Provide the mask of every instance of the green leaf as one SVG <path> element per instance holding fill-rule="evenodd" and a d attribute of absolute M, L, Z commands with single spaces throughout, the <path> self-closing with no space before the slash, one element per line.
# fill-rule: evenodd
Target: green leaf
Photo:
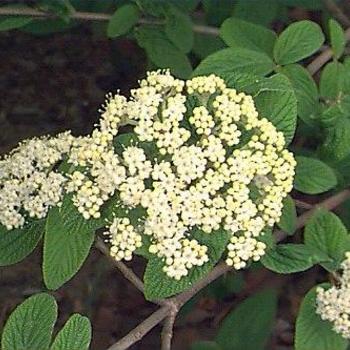
<path fill-rule="evenodd" d="M 350 250 L 350 236 L 348 233 L 346 228 L 338 217 L 334 214 L 319 208 L 306 225 L 304 232 L 304 236 L 305 244 L 319 256 L 327 259 L 328 261 L 320 264 L 329 271 L 333 271 L 339 268 L 341 261 L 344 260 L 344 255 L 346 251 Z"/>
<path fill-rule="evenodd" d="M 323 162 L 317 159 L 308 157 L 301 156 L 297 156 L 296 159 L 297 163 L 296 170 L 294 185 L 297 190 L 304 193 L 311 194 L 317 194 L 325 192 L 333 188 L 337 185 L 337 178 L 332 168 Z"/>
<path fill-rule="evenodd" d="M 49 349 L 53 329 L 57 316 L 57 305 L 53 297 L 44 293 L 40 293 L 27 299 L 14 310 L 9 317 L 4 327 L 1 342 L 1 350 L 23 350 L 36 349 L 45 350 Z"/>
<path fill-rule="evenodd" d="M 276 33 L 262 26 L 257 25 L 232 17 L 224 21 L 220 29 L 220 35 L 224 41 L 228 46 L 233 47 L 244 48 L 257 51 L 261 51 L 266 53 L 270 56 L 272 56 L 273 48 L 276 38 Z"/>
<path fill-rule="evenodd" d="M 221 0 L 220 2 L 220 6 L 218 6 L 218 1 L 216 0 L 202 0 L 204 11 L 206 15 L 205 19 L 209 26 L 210 25 L 218 27 L 224 20 L 230 16 L 231 16 L 234 6 L 234 4 L 235 0 Z"/>
<path fill-rule="evenodd" d="M 192 343 L 190 350 L 222 350 L 222 348 L 216 343 L 212 341 L 199 341 L 193 344 Z"/>
<path fill-rule="evenodd" d="M 27 24 L 28 24 L 33 21 L 33 18 L 29 16 L 18 16 L 4 15 L 0 17 L 0 32 L 14 29 L 21 28 Z M 19 10 L 23 9 L 24 10 L 29 9 L 29 7 L 25 5 L 21 4 L 15 4 L 11 5 L 1 6 L 0 9 L 8 10 L 11 9 L 15 10 Z"/>
<path fill-rule="evenodd" d="M 328 129 L 337 125 L 338 122 L 349 120 L 350 110 L 350 95 L 344 95 L 340 93 L 338 98 L 334 101 L 331 102 L 329 106 L 324 109 L 320 117 L 321 124 Z"/>
<path fill-rule="evenodd" d="M 225 231 L 221 230 L 208 234 L 207 234 L 199 230 L 193 231 L 193 237 L 198 240 L 199 243 L 208 246 L 208 253 L 209 261 L 200 267 L 194 267 L 190 269 L 188 275 L 182 278 L 178 281 L 166 275 L 163 270 L 164 262 L 162 259 L 155 257 L 148 261 L 144 276 L 145 290 L 145 296 L 147 300 L 152 300 L 165 298 L 181 292 L 189 288 L 197 281 L 205 276 L 214 266 L 221 257 L 225 249 L 229 239 L 229 234 Z"/>
<path fill-rule="evenodd" d="M 302 66 L 298 64 L 292 64 L 280 68 L 279 72 L 283 74 L 288 78 L 292 85 L 294 89 L 297 100 L 297 104 L 298 116 L 305 122 L 309 124 L 312 119 L 312 117 L 317 111 L 319 103 L 318 102 L 318 91 L 317 86 L 314 80 L 308 71 Z"/>
<path fill-rule="evenodd" d="M 210 55 L 202 61 L 194 71 L 194 75 L 207 75 L 213 73 L 219 75 L 229 74 L 236 71 L 242 73 L 246 73 L 258 75 L 265 75 L 269 73 L 273 70 L 274 64 L 268 55 L 264 53 L 251 50 L 244 48 L 226 48 Z"/>
<path fill-rule="evenodd" d="M 51 209 L 47 217 L 46 230 L 44 240 L 43 265 L 43 273 L 45 285 L 50 289 L 54 290 L 57 289 L 75 275 L 82 265 L 88 254 L 94 240 L 94 233 L 96 229 L 104 225 L 104 219 L 93 220 L 95 219 L 85 220 L 73 204 L 70 197 L 67 196 L 64 200 L 61 207 L 56 207 Z"/>
<path fill-rule="evenodd" d="M 69 0 L 41 0 L 40 3 L 41 10 L 52 13 L 57 16 L 64 20 L 65 22 L 69 22 L 70 18 L 70 17 L 75 11 L 74 7 L 72 5 Z"/>
<path fill-rule="evenodd" d="M 323 156 L 331 161 L 339 162 L 346 158 L 350 153 L 350 120 L 344 117 L 342 118 L 340 117 L 335 123 L 334 127 L 327 129 L 324 142 L 321 148 L 321 153 Z"/>
<path fill-rule="evenodd" d="M 165 32 L 170 41 L 179 49 L 184 53 L 188 53 L 192 49 L 194 41 L 194 36 L 192 26 L 192 22 L 189 16 L 185 14 L 179 10 L 174 6 L 169 6 L 166 12 L 166 17 Z"/>
<path fill-rule="evenodd" d="M 67 22 L 60 18 L 55 19 L 49 19 L 45 20 L 45 19 L 34 20 L 28 24 L 22 27 L 21 30 L 22 31 L 36 35 L 40 35 L 38 36 L 53 34 L 51 33 L 63 32 L 76 26 L 78 22 L 74 21 Z"/>
<path fill-rule="evenodd" d="M 279 36 L 274 47 L 274 57 L 277 63 L 283 65 L 299 61 L 315 53 L 322 45 L 324 41 L 324 36 L 319 25 L 314 22 L 306 20 L 296 22 L 288 26 Z"/>
<path fill-rule="evenodd" d="M 214 36 L 209 36 L 205 34 L 195 33 L 194 37 L 194 41 L 193 52 L 201 59 L 202 59 L 213 53 L 222 49 L 226 46 L 225 45 L 221 38 Z"/>
<path fill-rule="evenodd" d="M 282 215 L 280 218 L 280 220 L 277 224 L 281 230 L 282 230 L 290 235 L 291 235 L 295 232 L 297 223 L 297 216 L 295 204 L 293 199 L 289 196 L 288 196 L 283 200 L 283 204 Z"/>
<path fill-rule="evenodd" d="M 88 350 L 91 340 L 91 325 L 89 319 L 79 314 L 73 314 L 68 320 L 63 327 L 59 332 L 49 350 Z"/>
<path fill-rule="evenodd" d="M 249 22 L 251 22 L 262 25 L 267 26 L 275 19 L 276 19 L 279 14 L 281 7 L 278 0 L 260 1 L 262 0 L 238 0 L 233 12 L 234 16 Z"/>
<path fill-rule="evenodd" d="M 0 18 L 0 32 L 2 31 L 6 31 L 14 29 L 20 28 L 28 24 L 34 20 L 30 17 L 20 16 L 8 16 L 6 17 Z"/>
<path fill-rule="evenodd" d="M 44 231 L 45 224 L 45 220 L 36 220 L 27 224 L 22 228 L 20 228 L 9 231 L 4 227 L 0 225 L 0 266 L 5 266 L 14 264 L 22 260 L 27 256 L 34 250 L 41 238 Z"/>
<path fill-rule="evenodd" d="M 295 133 L 297 117 L 297 101 L 294 90 L 286 77 L 281 74 L 276 74 L 269 78 L 266 78 L 263 82 L 262 89 L 258 95 L 254 99 L 258 111 L 261 117 L 264 117 L 271 121 L 277 129 L 283 133 L 287 144 L 289 144 L 293 138 Z"/>
<path fill-rule="evenodd" d="M 188 78 L 192 72 L 192 68 L 188 57 L 169 41 L 166 35 L 157 27 L 140 27 L 135 34 L 139 45 L 144 48 L 150 60 L 159 68 L 169 68 L 174 75 L 181 78 Z"/>
<path fill-rule="evenodd" d="M 329 26 L 330 41 L 334 57 L 337 59 L 341 57 L 344 51 L 346 43 L 346 40 L 344 31 L 340 25 L 336 20 L 332 19 L 330 19 L 328 24 Z"/>
<path fill-rule="evenodd" d="M 337 62 L 329 62 L 324 68 L 321 73 L 320 82 L 320 93 L 322 97 L 329 99 L 337 99 L 339 95 L 343 89 L 344 75 L 344 67 L 341 63 Z"/>
<path fill-rule="evenodd" d="M 277 302 L 277 296 L 275 292 L 270 290 L 266 290 L 255 295 L 247 299 L 236 307 L 224 320 L 216 338 L 217 343 L 221 346 L 223 350 L 261 350 L 265 348 L 265 345 L 271 333 L 276 312 Z"/>
<path fill-rule="evenodd" d="M 132 4 L 126 4 L 117 9 L 112 16 L 108 23 L 107 29 L 107 33 L 108 37 L 113 38 L 123 35 L 129 32 L 134 26 L 138 21 L 140 14 L 138 7 Z"/>
<path fill-rule="evenodd" d="M 268 250 L 266 254 L 262 257 L 261 262 L 266 268 L 270 270 L 275 272 L 284 274 L 293 273 L 297 272 L 304 271 L 312 267 L 318 260 L 313 256 L 312 252 L 306 245 L 302 244 L 279 244 L 273 249 Z"/>
<path fill-rule="evenodd" d="M 344 93 L 349 94 L 350 94 L 350 57 L 346 57 L 343 62 L 345 70 L 344 85 L 343 87 Z"/>
<path fill-rule="evenodd" d="M 348 342 L 338 334 L 333 331 L 331 323 L 322 320 L 318 314 L 316 314 L 316 287 L 313 287 L 306 295 L 301 305 L 296 323 L 295 344 L 295 350 L 346 350 Z M 325 285 L 321 285 L 319 286 L 325 287 Z"/>

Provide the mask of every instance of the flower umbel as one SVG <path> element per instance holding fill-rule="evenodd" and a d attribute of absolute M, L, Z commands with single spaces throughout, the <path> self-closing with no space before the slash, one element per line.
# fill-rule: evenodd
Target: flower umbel
<path fill-rule="evenodd" d="M 340 334 L 346 339 L 350 339 L 350 252 L 346 252 L 346 259 L 341 263 L 342 274 L 338 286 L 334 286 L 328 289 L 327 290 L 321 287 L 317 287 L 317 295 L 316 299 L 317 305 L 316 312 L 320 315 L 322 319 L 332 322 L 334 331 Z"/>
<path fill-rule="evenodd" d="M 267 247 L 259 238 L 280 219 L 282 208 L 282 201 L 292 189 L 295 161 L 292 154 L 286 150 L 284 136 L 265 118 L 259 117 L 252 97 L 227 86 L 223 80 L 215 75 L 196 77 L 186 82 L 175 78 L 167 71 L 149 72 L 145 79 L 141 80 L 139 88 L 132 90 L 130 100 L 118 94 L 107 96 L 99 124 L 89 136 L 75 138 L 70 137 L 65 149 L 47 158 L 48 152 L 39 159 L 45 169 L 62 158 L 62 154 L 66 152 L 71 169 L 65 176 L 55 173 L 43 176 L 46 182 L 51 175 L 51 182 L 58 183 L 54 188 L 55 195 L 47 194 L 41 178 L 25 180 L 35 187 L 30 193 L 40 194 L 41 203 L 31 202 L 31 195 L 18 199 L 17 193 L 25 181 L 11 174 L 6 158 L 2 161 L 0 171 L 0 192 L 6 201 L 0 203 L 0 208 L 5 208 L 0 215 L 0 222 L 10 229 L 25 224 L 21 207 L 32 216 L 41 217 L 45 215 L 48 207 L 59 203 L 65 190 L 72 194 L 73 202 L 85 219 L 99 218 L 104 204 L 112 198 L 118 199 L 121 206 L 127 209 L 123 217 L 115 217 L 110 224 L 107 234 L 110 238 L 112 256 L 119 260 L 130 260 L 140 246 L 146 242 L 148 251 L 164 261 L 164 271 L 170 278 L 181 279 L 195 266 L 203 266 L 210 258 L 210 247 L 203 243 L 208 235 L 217 235 L 224 230 L 229 233 L 227 264 L 237 269 L 244 268 L 250 260 L 258 261 Z M 130 122 L 134 126 L 131 144 L 118 145 L 118 132 L 120 125 Z M 127 215 L 128 209 L 142 208 L 144 214 L 135 228 Z M 5 206 L 7 202 L 12 203 L 10 208 Z M 29 166 L 23 161 L 24 170 Z"/>

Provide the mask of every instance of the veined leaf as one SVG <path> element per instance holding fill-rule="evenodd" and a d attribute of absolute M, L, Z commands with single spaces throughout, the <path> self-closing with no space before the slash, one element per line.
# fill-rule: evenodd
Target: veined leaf
<path fill-rule="evenodd" d="M 14 264 L 22 260 L 27 256 L 34 250 L 41 238 L 44 233 L 45 219 L 38 220 L 32 221 L 27 224 L 22 228 L 15 229 L 8 231 L 4 226 L 0 226 L 0 266 L 5 266 Z"/>
<path fill-rule="evenodd" d="M 266 53 L 270 56 L 272 56 L 273 47 L 277 36 L 273 31 L 261 26 L 232 17 L 224 21 L 220 29 L 220 35 L 224 41 L 228 46 L 233 47 L 244 48 L 257 51 L 261 51 Z"/>
<path fill-rule="evenodd" d="M 254 74 L 259 76 L 268 74 L 273 70 L 274 64 L 270 57 L 267 54 L 244 48 L 226 48 L 210 55 L 202 61 L 194 71 L 194 75 L 207 75 L 213 73 L 221 76 L 231 74 L 235 72 Z"/>
<path fill-rule="evenodd" d="M 329 29 L 330 39 L 332 50 L 335 58 L 337 59 L 342 56 L 343 53 L 345 48 L 346 42 L 345 34 L 344 31 L 340 25 L 336 20 L 332 19 L 330 19 L 328 25 L 329 25 Z"/>
<path fill-rule="evenodd" d="M 323 209 L 318 209 L 317 211 L 309 221 L 306 226 L 304 232 L 304 237 L 305 243 L 316 255 L 320 256 L 323 260 L 328 260 L 320 264 L 329 271 L 337 270 L 340 266 L 340 264 L 344 259 L 346 251 L 350 250 L 350 236 L 348 233 L 346 228 L 338 217 L 334 214 Z"/>
<path fill-rule="evenodd" d="M 297 156 L 296 159 L 297 163 L 296 170 L 295 180 L 294 184 L 296 189 L 301 192 L 309 194 L 317 194 L 325 192 L 333 188 L 337 185 L 337 178 L 332 168 L 320 160 L 313 158 L 306 157 L 302 156 Z"/>
<path fill-rule="evenodd" d="M 294 201 L 290 196 L 288 196 L 283 200 L 283 204 L 282 215 L 280 218 L 280 220 L 277 224 L 282 230 L 290 235 L 292 235 L 296 229 L 297 219 L 296 209 Z"/>
<path fill-rule="evenodd" d="M 84 219 L 72 202 L 69 195 L 64 200 L 61 207 L 56 207 L 51 209 L 47 218 L 44 242 L 43 263 L 43 273 L 45 285 L 50 289 L 54 290 L 58 288 L 75 275 L 82 265 L 88 254 L 94 240 L 94 234 L 96 229 L 104 225 L 104 219 L 92 219 L 88 220 Z"/>
<path fill-rule="evenodd" d="M 314 122 L 313 120 L 318 111 L 319 107 L 319 99 L 317 86 L 314 80 L 308 71 L 302 66 L 298 64 L 291 64 L 280 68 L 279 72 L 283 74 L 288 78 L 292 85 L 294 89 L 297 100 L 297 105 L 298 115 L 305 123 L 309 124 Z"/>
<path fill-rule="evenodd" d="M 262 257 L 261 262 L 266 268 L 270 270 L 275 272 L 284 274 L 289 273 L 293 273 L 303 271 L 308 269 L 312 267 L 318 260 L 312 253 L 308 246 L 301 244 L 278 244 L 275 248 L 268 250 L 266 254 Z"/>
<path fill-rule="evenodd" d="M 1 342 L 1 350 L 25 350 L 33 349 L 48 350 L 51 340 L 53 328 L 57 317 L 57 305 L 55 299 L 51 296 L 42 292 L 27 299 L 14 310 L 9 317 L 4 327 Z"/>
<path fill-rule="evenodd" d="M 129 32 L 137 22 L 140 16 L 140 12 L 137 6 L 130 4 L 126 4 L 117 9 L 112 16 L 108 23 L 107 29 L 107 33 L 108 37 L 113 38 L 123 35 Z"/>
<path fill-rule="evenodd" d="M 192 72 L 191 64 L 187 56 L 181 51 L 171 42 L 168 39 L 164 32 L 163 32 L 156 27 L 152 27 L 142 27 L 137 29 L 136 36 L 139 45 L 144 48 L 150 60 L 159 68 L 169 68 L 173 74 L 181 78 L 188 78 Z"/>
<path fill-rule="evenodd" d="M 269 336 L 272 330 L 272 325 L 275 317 L 277 304 L 277 298 L 276 293 L 270 290 L 266 290 L 255 295 L 247 299 L 236 307 L 224 320 L 216 338 L 216 342 L 220 345 L 223 350 L 251 350 L 264 349 Z"/>
<path fill-rule="evenodd" d="M 59 332 L 49 350 L 88 350 L 91 340 L 91 325 L 89 319 L 79 314 L 73 314 L 68 320 L 63 327 Z"/>
<path fill-rule="evenodd" d="M 299 61 L 315 53 L 322 45 L 324 41 L 324 36 L 319 25 L 311 21 L 305 20 L 293 23 L 286 28 L 279 36 L 274 47 L 274 57 L 277 63 L 283 65 Z"/>
<path fill-rule="evenodd" d="M 180 50 L 185 53 L 188 53 L 192 49 L 194 41 L 193 25 L 189 16 L 179 10 L 174 6 L 170 6 L 166 11 L 166 17 L 165 32 L 167 36 L 174 45 Z"/>

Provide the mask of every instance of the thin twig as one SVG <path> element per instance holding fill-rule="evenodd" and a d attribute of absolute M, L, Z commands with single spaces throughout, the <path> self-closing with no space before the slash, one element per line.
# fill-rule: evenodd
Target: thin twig
<path fill-rule="evenodd" d="M 175 310 L 170 312 L 170 313 L 164 321 L 164 323 L 161 335 L 161 350 L 171 350 L 171 341 L 172 341 L 174 325 L 178 310 Z"/>
<path fill-rule="evenodd" d="M 293 198 L 294 201 L 296 206 L 299 208 L 305 209 L 309 210 L 313 208 L 313 204 L 308 203 L 300 200 L 296 199 Z"/>
<path fill-rule="evenodd" d="M 123 350 L 127 349 L 132 345 L 144 337 L 148 332 L 162 321 L 169 313 L 169 306 L 163 306 L 153 313 L 146 319 L 136 327 L 128 334 L 120 340 L 108 348 L 108 350 Z"/>
<path fill-rule="evenodd" d="M 331 48 L 329 48 L 325 50 L 314 59 L 307 67 L 307 68 L 311 75 L 313 75 L 326 63 L 332 58 L 333 54 L 333 52 Z M 350 41 L 350 28 L 348 28 L 345 32 L 345 37 L 347 42 Z"/>
<path fill-rule="evenodd" d="M 112 263 L 119 269 L 124 276 L 126 278 L 138 289 L 143 293 L 144 291 L 144 285 L 143 283 L 137 275 L 122 262 L 121 261 L 117 261 L 110 256 L 109 250 L 108 248 L 100 237 L 97 237 L 96 243 L 95 244 L 96 248 L 100 250 L 103 254 L 107 256 Z"/>
<path fill-rule="evenodd" d="M 314 205 L 312 209 L 307 211 L 298 217 L 296 228 L 299 229 L 305 226 L 305 225 L 308 220 L 314 213 L 318 208 L 323 208 L 328 210 L 332 210 L 341 204 L 345 201 L 350 198 L 350 189 L 346 189 L 334 195 L 315 205 Z M 285 238 L 287 236 L 286 235 L 283 231 L 279 230 L 275 232 L 275 234 L 276 240 L 279 241 Z"/>
<path fill-rule="evenodd" d="M 57 18 L 58 16 L 53 13 L 46 12 L 30 8 L 16 8 L 4 7 L 0 9 L 0 15 L 26 16 L 41 18 Z M 112 14 L 102 13 L 84 12 L 76 11 L 70 14 L 70 18 L 74 19 L 90 21 L 108 21 L 112 18 Z M 216 36 L 220 35 L 219 34 L 219 29 L 215 27 L 193 24 L 193 30 L 198 33 Z M 159 21 L 142 18 L 139 20 L 139 24 L 163 25 L 165 21 Z"/>
<path fill-rule="evenodd" d="M 323 2 L 328 11 L 344 26 L 346 27 L 350 27 L 350 20 L 344 13 L 340 7 L 332 0 L 323 0 Z"/>

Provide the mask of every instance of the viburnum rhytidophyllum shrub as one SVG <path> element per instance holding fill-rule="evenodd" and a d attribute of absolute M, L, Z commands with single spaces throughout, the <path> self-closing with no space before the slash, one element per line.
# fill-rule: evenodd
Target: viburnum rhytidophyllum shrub
<path fill-rule="evenodd" d="M 177 280 L 187 276 L 193 267 L 205 265 L 211 258 L 204 240 L 211 236 L 226 234 L 226 263 L 236 269 L 244 268 L 250 260 L 257 261 L 264 255 L 266 244 L 261 240 L 265 231 L 279 221 L 283 207 L 282 202 L 292 188 L 295 162 L 292 154 L 286 150 L 284 136 L 270 121 L 258 115 L 252 97 L 227 86 L 222 79 L 214 75 L 196 77 L 185 82 L 174 78 L 168 71 L 150 72 L 137 89 L 132 90 L 130 99 L 118 94 L 108 96 L 102 111 L 100 121 L 91 134 L 84 137 L 74 137 L 68 132 L 53 138 L 45 137 L 24 142 L 1 161 L 0 222 L 9 229 L 22 227 L 28 218 L 44 218 L 51 206 L 61 205 L 64 194 L 70 195 L 74 205 L 85 220 L 101 218 L 103 206 L 113 199 L 112 215 L 105 223 L 107 240 L 110 244 L 110 254 L 117 260 L 131 260 L 134 253 L 141 249 L 146 253 L 160 258 L 166 275 Z M 118 136 L 120 125 L 134 125 L 132 133 Z M 65 161 L 64 171 L 55 165 L 60 161 Z M 135 220 L 135 209 L 138 213 Z"/>

